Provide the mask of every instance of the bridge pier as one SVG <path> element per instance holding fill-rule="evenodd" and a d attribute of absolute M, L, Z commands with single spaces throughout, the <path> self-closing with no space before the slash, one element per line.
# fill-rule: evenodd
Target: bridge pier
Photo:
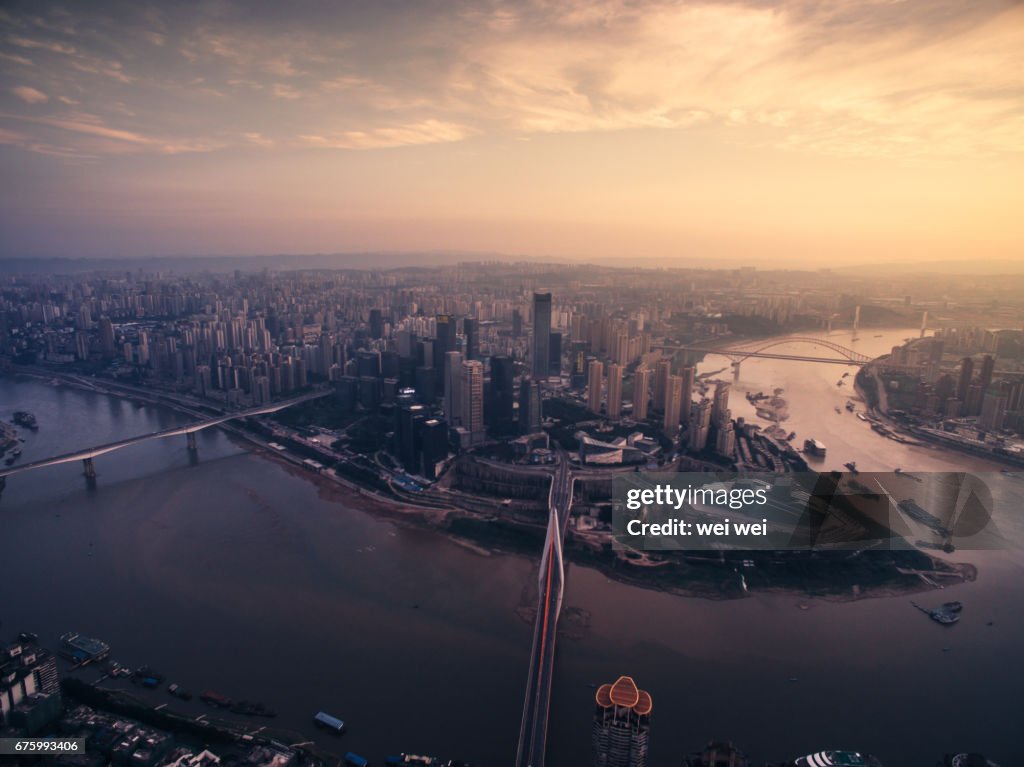
<path fill-rule="evenodd" d="M 196 436 L 196 432 L 192 431 L 186 433 L 187 441 L 187 448 L 190 452 L 194 453 L 198 451 Z"/>
<path fill-rule="evenodd" d="M 97 476 L 92 457 L 83 458 L 83 474 L 87 479 L 94 480 Z"/>

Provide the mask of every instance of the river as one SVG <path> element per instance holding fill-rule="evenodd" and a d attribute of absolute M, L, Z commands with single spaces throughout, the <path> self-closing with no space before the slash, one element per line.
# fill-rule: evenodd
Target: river
<path fill-rule="evenodd" d="M 261 700 L 280 713 L 272 724 L 312 738 L 311 715 L 322 708 L 344 716 L 351 729 L 340 745 L 380 763 L 390 752 L 432 753 L 494 767 L 511 761 L 518 731 L 532 628 L 515 613 L 535 583 L 536 562 L 516 554 L 479 555 L 436 533 L 397 526 L 323 492 L 302 473 L 239 447 L 217 430 L 200 434 L 198 462 L 190 460 L 182 438 L 149 442 L 97 459 L 98 485 L 88 490 L 75 463 L 11 477 L 0 501 L 0 544 L 6 577 L 0 583 L 0 635 L 31 629 L 50 642 L 70 628 L 109 641 L 113 657 L 132 666 L 149 664 L 195 692 L 212 688 L 234 697 Z M 783 759 L 826 747 L 853 747 L 876 753 L 888 767 L 931 767 L 944 751 L 981 749 L 1005 766 L 1024 763 L 1024 749 L 1017 734 L 1024 675 L 1017 656 L 1024 640 L 1022 531 L 1019 510 L 1024 480 L 995 476 L 996 520 L 1010 544 L 1006 550 L 957 554 L 980 567 L 979 580 L 921 597 L 921 601 L 963 600 L 965 619 L 950 629 L 934 625 L 900 597 L 835 603 L 784 595 L 757 595 L 735 602 L 688 599 L 617 583 L 591 568 L 569 565 L 566 605 L 587 611 L 591 623 L 582 636 L 560 639 L 552 705 L 549 764 L 589 764 L 593 685 L 630 673 L 653 697 L 650 765 L 668 767 L 712 738 L 731 738 L 754 759 Z M 856 460 L 863 469 L 995 469 L 981 461 L 929 448 L 903 446 L 879 436 L 835 405 L 846 401 L 835 385 L 844 367 L 750 359 L 744 363 L 732 404 L 735 415 L 748 415 L 742 391 L 782 386 L 791 405 L 787 428 L 828 443 L 830 464 Z M 184 418 L 174 413 L 85 392 L 3 377 L 0 381 L 0 419 L 21 408 L 37 413 L 41 431 L 26 435 L 23 461 L 163 428 Z M 883 352 L 910 333 L 890 331 L 856 343 L 864 354 Z M 173 703 L 200 713 L 206 706 Z"/>

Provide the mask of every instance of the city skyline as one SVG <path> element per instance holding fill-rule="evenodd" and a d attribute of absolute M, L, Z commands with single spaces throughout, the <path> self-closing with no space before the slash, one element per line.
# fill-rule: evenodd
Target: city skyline
<path fill-rule="evenodd" d="M 11 3 L 0 14 L 0 165 L 5 175 L 0 256 L 119 256 L 442 250 L 569 258 L 740 259 L 798 266 L 959 259 L 1020 261 L 1024 127 L 1020 100 L 1024 13 L 1017 3 L 842 3 L 821 7 L 794 2 L 763 3 L 429 4 L 411 7 L 306 4 L 285 14 L 270 5 L 218 3 L 166 11 L 155 5 L 107 3 L 81 7 Z"/>

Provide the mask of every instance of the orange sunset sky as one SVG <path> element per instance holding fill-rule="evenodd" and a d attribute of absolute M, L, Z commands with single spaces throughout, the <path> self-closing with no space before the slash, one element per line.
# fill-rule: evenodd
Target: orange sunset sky
<path fill-rule="evenodd" d="M 800 266 L 954 259 L 1024 261 L 1024 5 L 1007 2 L 862 0 L 826 2 L 384 2 L 213 2 L 201 3 L 5 2 L 0 7 L 0 256 L 113 256 L 443 250 L 573 258 L 740 259 Z"/>

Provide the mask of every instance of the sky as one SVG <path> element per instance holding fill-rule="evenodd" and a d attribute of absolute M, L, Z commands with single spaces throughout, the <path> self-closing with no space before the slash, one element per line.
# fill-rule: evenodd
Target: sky
<path fill-rule="evenodd" d="M 811 0 L 674 2 L 652 0 L 275 2 L 35 2 L 0 2 L 0 257 L 202 255 L 445 250 L 574 259 L 710 259 L 808 266 L 949 260 L 1024 261 L 1024 4 L 996 0 Z"/>

